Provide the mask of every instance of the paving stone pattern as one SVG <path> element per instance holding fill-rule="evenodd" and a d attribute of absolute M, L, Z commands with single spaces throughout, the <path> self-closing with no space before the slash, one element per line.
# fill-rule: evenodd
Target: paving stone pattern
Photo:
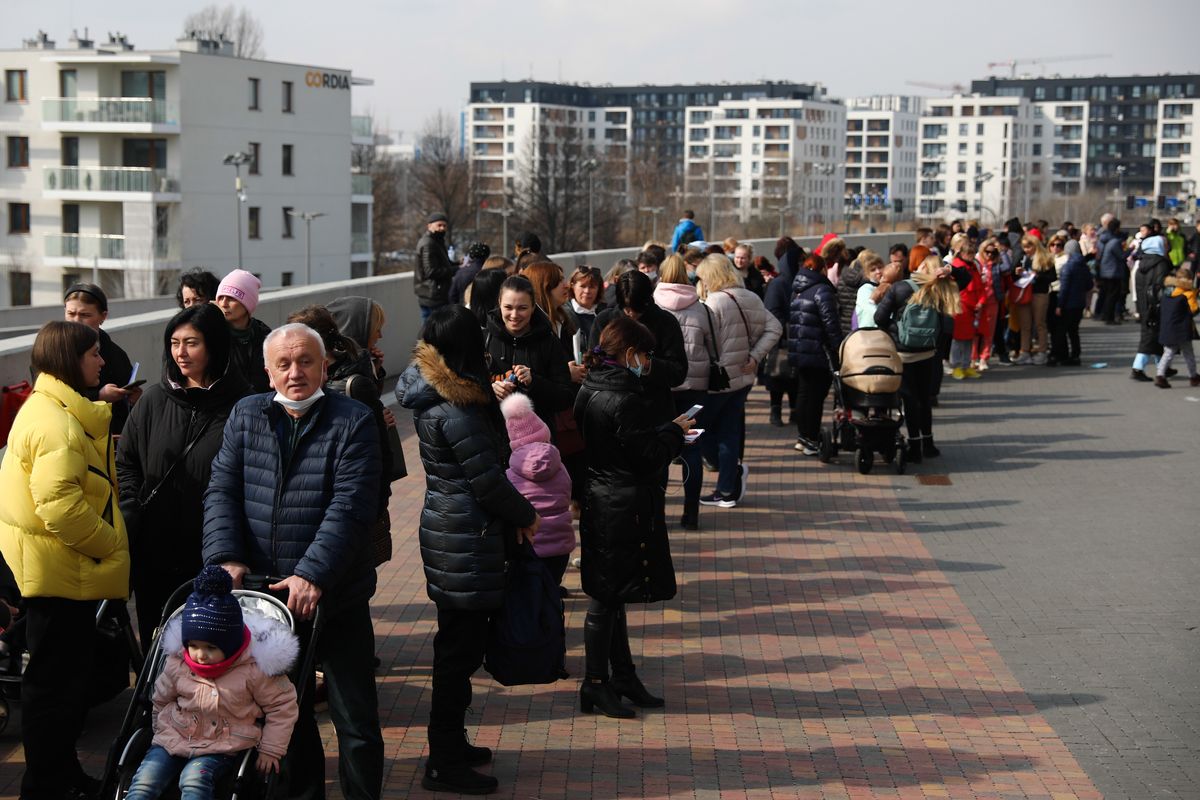
<path fill-rule="evenodd" d="M 1136 386 L 1116 367 L 1103 371 L 992 372 L 981 382 L 947 384 L 936 422 L 945 457 L 916 469 L 950 475 L 951 486 L 925 486 L 883 470 L 861 477 L 848 462 L 826 466 L 795 453 L 789 434 L 767 426 L 764 394 L 755 391 L 750 404 L 751 495 L 737 510 L 702 509 L 701 532 L 672 535 L 680 595 L 666 604 L 629 608 L 633 648 L 646 684 L 665 693 L 668 707 L 626 722 L 578 713 L 585 603 L 575 570 L 568 570 L 568 679 L 552 686 L 507 689 L 477 675 L 471 736 L 494 750 L 501 798 L 1101 797 L 1191 796 L 1196 787 L 1195 656 L 1195 596 L 1196 550 L 1188 535 L 1187 485 L 1172 486 L 1173 475 L 1194 481 L 1196 459 L 1185 444 L 1200 409 L 1184 399 L 1189 390 Z M 391 510 L 396 538 L 396 558 L 382 569 L 374 605 L 388 768 L 385 798 L 433 797 L 419 787 L 428 709 L 434 614 L 425 592 L 415 534 L 424 485 L 412 436 L 406 439 L 410 477 L 396 485 Z M 81 750 L 97 772 L 122 708 L 113 703 L 93 713 Z M 0 741 L 0 795 L 15 795 L 21 758 L 16 719 Z M 326 720 L 329 797 L 341 797 L 336 786 L 336 743 Z M 670 521 L 681 512 L 677 484 L 667 506 Z"/>

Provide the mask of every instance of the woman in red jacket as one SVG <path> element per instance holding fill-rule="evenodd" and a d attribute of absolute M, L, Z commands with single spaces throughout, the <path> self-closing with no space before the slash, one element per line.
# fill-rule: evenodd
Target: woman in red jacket
<path fill-rule="evenodd" d="M 971 354 L 972 364 L 980 373 L 989 369 L 989 360 L 991 356 L 998 312 L 1000 292 L 996 289 L 1001 275 L 999 267 L 1000 251 L 997 239 L 993 237 L 986 240 L 980 247 L 977 259 L 981 284 L 981 299 L 977 306 L 978 323 Z"/>
<path fill-rule="evenodd" d="M 975 244 L 965 237 L 951 263 L 952 272 L 960 287 L 966 282 L 966 286 L 960 289 L 960 309 L 954 317 L 953 339 L 950 352 L 950 363 L 953 369 L 952 377 L 957 380 L 982 377 L 971 364 L 972 349 L 980 326 L 979 311 L 984 300 L 985 292 L 979 267 L 975 258 Z"/>

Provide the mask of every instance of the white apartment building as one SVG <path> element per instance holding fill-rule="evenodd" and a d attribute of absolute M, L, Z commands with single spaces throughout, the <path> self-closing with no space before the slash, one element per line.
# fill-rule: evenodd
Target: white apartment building
<path fill-rule="evenodd" d="M 708 215 L 708 227 L 719 233 L 718 224 L 780 214 L 799 221 L 831 224 L 842 217 L 843 181 L 839 171 L 846 160 L 846 107 L 839 102 L 826 99 L 757 98 L 719 102 L 715 107 L 690 106 L 686 109 L 685 192 L 693 201 L 697 215 Z M 694 199 L 708 198 L 708 209 Z"/>
<path fill-rule="evenodd" d="M 1043 116 L 1043 111 L 1023 97 L 957 96 L 929 101 L 920 123 L 920 181 L 918 187 L 918 215 L 923 219 L 939 220 L 968 215 L 981 217 L 985 224 L 998 224 L 1011 215 L 1027 216 L 1029 207 L 1043 197 L 1049 196 L 1053 176 L 1050 164 L 1054 131 Z"/>
<path fill-rule="evenodd" d="M 845 178 L 843 203 L 845 215 L 867 219 L 874 219 L 915 214 L 917 193 L 919 121 L 923 108 L 923 98 L 902 96 L 874 96 L 847 99 Z"/>
<path fill-rule="evenodd" d="M 1188 205 L 1187 212 L 1195 211 L 1194 199 L 1197 195 L 1197 181 L 1200 177 L 1200 100 L 1159 100 L 1157 139 L 1158 150 L 1156 163 L 1154 191 L 1155 196 L 1164 195 L 1169 205 L 1173 200 L 1177 204 L 1171 208 Z"/>
<path fill-rule="evenodd" d="M 75 37 L 61 50 L 42 33 L 20 50 L 0 51 L 6 93 L 0 108 L 0 139 L 5 157 L 0 172 L 0 201 L 7 224 L 0 239 L 0 305 L 59 303 L 64 286 L 81 279 L 98 282 L 113 298 L 173 293 L 178 272 L 198 265 L 221 276 L 239 265 L 259 275 L 266 287 L 336 280 L 370 274 L 372 190 L 369 175 L 351 175 L 351 147 L 373 144 L 368 122 L 351 117 L 352 86 L 370 84 L 344 70 L 233 57 L 231 43 L 183 38 L 170 50 L 137 50 L 120 36 L 102 44 Z M 307 269 L 305 220 L 288 212 L 321 214 L 311 221 L 311 271 Z M 227 156 L 244 153 L 244 164 L 227 164 Z"/>
<path fill-rule="evenodd" d="M 624 195 L 628 193 L 629 147 L 633 114 L 630 107 L 591 108 L 533 102 L 493 103 L 482 102 L 467 104 L 464 128 L 467 155 L 482 202 L 495 209 L 506 207 L 508 198 L 519 191 L 522 178 L 531 174 L 530 164 L 552 160 L 558 148 L 569 146 L 584 154 L 603 154 L 608 163 L 608 190 Z"/>
<path fill-rule="evenodd" d="M 1072 196 L 1080 193 L 1086 186 L 1088 159 L 1100 154 L 1089 143 L 1090 102 L 1084 101 L 1047 101 L 1034 103 L 1035 122 L 1033 128 L 1032 156 L 1051 156 L 1051 190 L 1054 195 Z M 1038 152 L 1048 131 L 1050 135 L 1050 150 L 1046 153 Z"/>

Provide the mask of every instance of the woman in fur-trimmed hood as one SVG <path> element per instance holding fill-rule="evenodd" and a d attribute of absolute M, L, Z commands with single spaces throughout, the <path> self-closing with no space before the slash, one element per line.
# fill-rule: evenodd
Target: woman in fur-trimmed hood
<path fill-rule="evenodd" d="M 418 530 L 428 594 L 438 608 L 438 631 L 434 640 L 433 684 L 429 731 L 430 754 L 422 784 L 426 788 L 476 794 L 496 789 L 496 780 L 471 769 L 490 760 L 491 750 L 471 746 L 465 739 L 464 716 L 471 699 L 470 677 L 483 662 L 490 612 L 503 604 L 506 546 L 534 535 L 539 519 L 534 509 L 506 477 L 507 447 L 484 359 L 484 341 L 477 319 L 462 306 L 446 306 L 434 312 L 425 323 L 411 363 L 400 377 L 395 393 L 402 407 L 412 410 L 426 481 L 426 491 Z"/>

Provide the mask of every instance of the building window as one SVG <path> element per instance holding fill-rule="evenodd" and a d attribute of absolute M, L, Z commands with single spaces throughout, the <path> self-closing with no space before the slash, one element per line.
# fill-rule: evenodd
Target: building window
<path fill-rule="evenodd" d="M 292 215 L 293 207 L 282 207 L 282 232 L 283 230 L 282 238 L 289 239 L 293 238 L 294 234 L 293 229 L 293 221 L 294 217 Z"/>
<path fill-rule="evenodd" d="M 63 137 L 61 141 L 61 146 L 60 161 L 62 166 L 79 166 L 79 137 Z"/>
<path fill-rule="evenodd" d="M 27 102 L 27 70 L 5 70 L 6 102 Z"/>
<path fill-rule="evenodd" d="M 248 110 L 260 110 L 260 79 L 252 77 L 248 79 L 249 85 L 249 101 Z"/>
<path fill-rule="evenodd" d="M 9 271 L 10 299 L 11 305 L 16 306 L 26 306 L 31 305 L 31 273 L 27 272 Z"/>
<path fill-rule="evenodd" d="M 255 142 L 249 142 L 249 153 L 250 157 L 248 169 L 248 174 L 260 174 L 260 163 L 261 143 Z"/>
<path fill-rule="evenodd" d="M 983 155 L 983 142 L 977 142 L 975 148 L 975 155 Z"/>
<path fill-rule="evenodd" d="M 282 271 L 281 274 L 281 283 L 280 281 L 282 287 L 288 287 L 293 285 L 293 272 L 289 271 Z"/>
<path fill-rule="evenodd" d="M 29 165 L 29 142 L 28 137 L 7 137 L 7 166 L 10 168 L 27 168 Z"/>
<path fill-rule="evenodd" d="M 293 113 L 293 87 L 294 85 L 292 81 L 282 81 L 282 111 L 285 113 Z"/>
<path fill-rule="evenodd" d="M 252 240 L 256 240 L 261 238 L 260 220 L 261 212 L 260 207 L 249 207 L 248 212 L 248 238 Z"/>
<path fill-rule="evenodd" d="M 290 176 L 294 174 L 293 169 L 293 144 L 283 144 L 281 158 L 281 171 L 283 175 Z"/>
<path fill-rule="evenodd" d="M 30 230 L 30 207 L 28 203 L 9 203 L 9 234 L 28 234 Z"/>

